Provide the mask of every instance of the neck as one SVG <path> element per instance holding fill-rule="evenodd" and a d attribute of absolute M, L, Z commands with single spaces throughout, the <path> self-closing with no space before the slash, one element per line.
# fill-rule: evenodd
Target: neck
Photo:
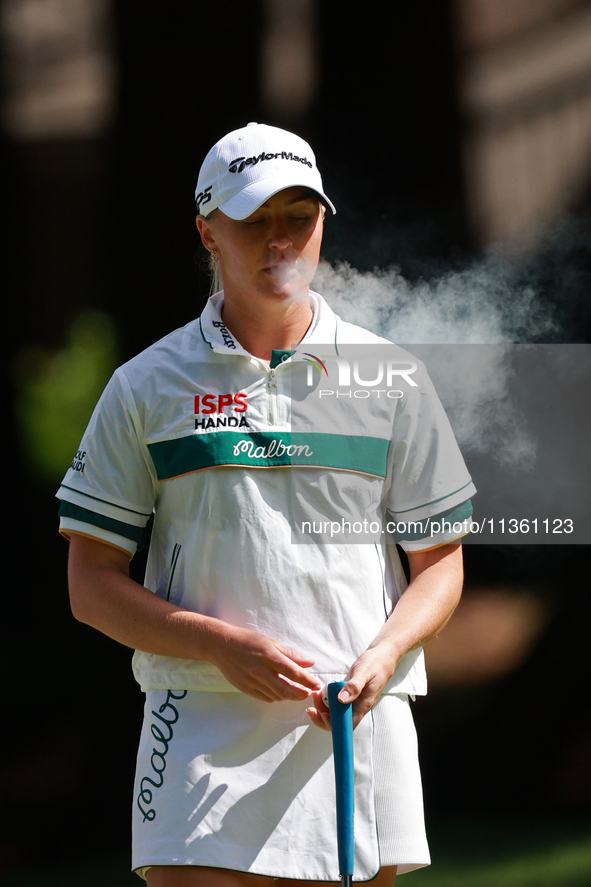
<path fill-rule="evenodd" d="M 281 302 L 266 304 L 263 310 L 253 309 L 251 306 L 225 299 L 222 311 L 222 319 L 230 331 L 245 349 L 254 356 L 267 361 L 271 360 L 272 350 L 285 350 L 302 340 L 311 324 L 313 315 L 308 291 L 305 296 L 287 304 Z"/>

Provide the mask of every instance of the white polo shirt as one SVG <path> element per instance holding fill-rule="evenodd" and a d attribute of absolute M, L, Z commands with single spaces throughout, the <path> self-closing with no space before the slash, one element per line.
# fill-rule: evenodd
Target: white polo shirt
<path fill-rule="evenodd" d="M 184 608 L 257 631 L 316 658 L 312 670 L 324 682 L 342 678 L 375 637 L 407 584 L 393 538 L 409 551 L 424 550 L 464 535 L 451 526 L 470 515 L 469 498 L 475 491 L 444 412 L 423 365 L 410 354 L 360 328 L 339 320 L 320 295 L 311 294 L 314 319 L 303 341 L 291 351 L 274 352 L 270 365 L 246 352 L 221 321 L 222 292 L 211 299 L 201 317 L 169 335 L 118 369 L 105 389 L 59 491 L 62 534 L 83 533 L 133 554 L 144 538 L 147 521 L 154 514 L 145 583 L 154 593 Z M 212 663 L 135 652 L 133 670 L 143 689 L 180 689 L 238 692 Z M 425 694 L 426 682 L 422 650 L 404 656 L 385 692 Z M 368 370 L 374 348 L 379 357 L 377 376 Z M 437 521 L 444 528 L 433 534 L 430 521 Z M 364 520 L 370 529 L 355 535 Z"/>

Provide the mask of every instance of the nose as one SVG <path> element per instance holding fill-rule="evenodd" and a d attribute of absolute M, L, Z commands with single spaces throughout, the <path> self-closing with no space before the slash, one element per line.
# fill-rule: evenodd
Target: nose
<path fill-rule="evenodd" d="M 285 219 L 281 217 L 275 217 L 272 222 L 269 240 L 269 246 L 282 250 L 289 248 L 293 242 Z"/>

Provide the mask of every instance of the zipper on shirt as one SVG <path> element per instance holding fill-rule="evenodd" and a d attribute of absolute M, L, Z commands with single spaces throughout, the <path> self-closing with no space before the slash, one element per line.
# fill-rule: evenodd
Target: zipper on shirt
<path fill-rule="evenodd" d="M 269 397 L 269 420 L 272 426 L 278 425 L 278 393 L 277 374 L 275 368 L 269 368 L 269 377 L 268 381 Z"/>

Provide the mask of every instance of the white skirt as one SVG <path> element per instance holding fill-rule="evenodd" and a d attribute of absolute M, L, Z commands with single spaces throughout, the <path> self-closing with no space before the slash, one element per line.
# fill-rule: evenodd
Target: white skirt
<path fill-rule="evenodd" d="M 157 865 L 209 866 L 284 878 L 339 881 L 336 840 L 334 776 L 331 735 L 312 725 L 305 711 L 311 701 L 264 703 L 242 694 L 155 690 L 147 693 L 144 723 L 139 747 L 133 806 L 133 869 L 143 876 L 149 867 Z M 429 864 L 415 730 L 407 695 L 385 695 L 355 729 L 355 881 L 371 880 L 382 866 L 397 865 L 400 873 Z"/>

